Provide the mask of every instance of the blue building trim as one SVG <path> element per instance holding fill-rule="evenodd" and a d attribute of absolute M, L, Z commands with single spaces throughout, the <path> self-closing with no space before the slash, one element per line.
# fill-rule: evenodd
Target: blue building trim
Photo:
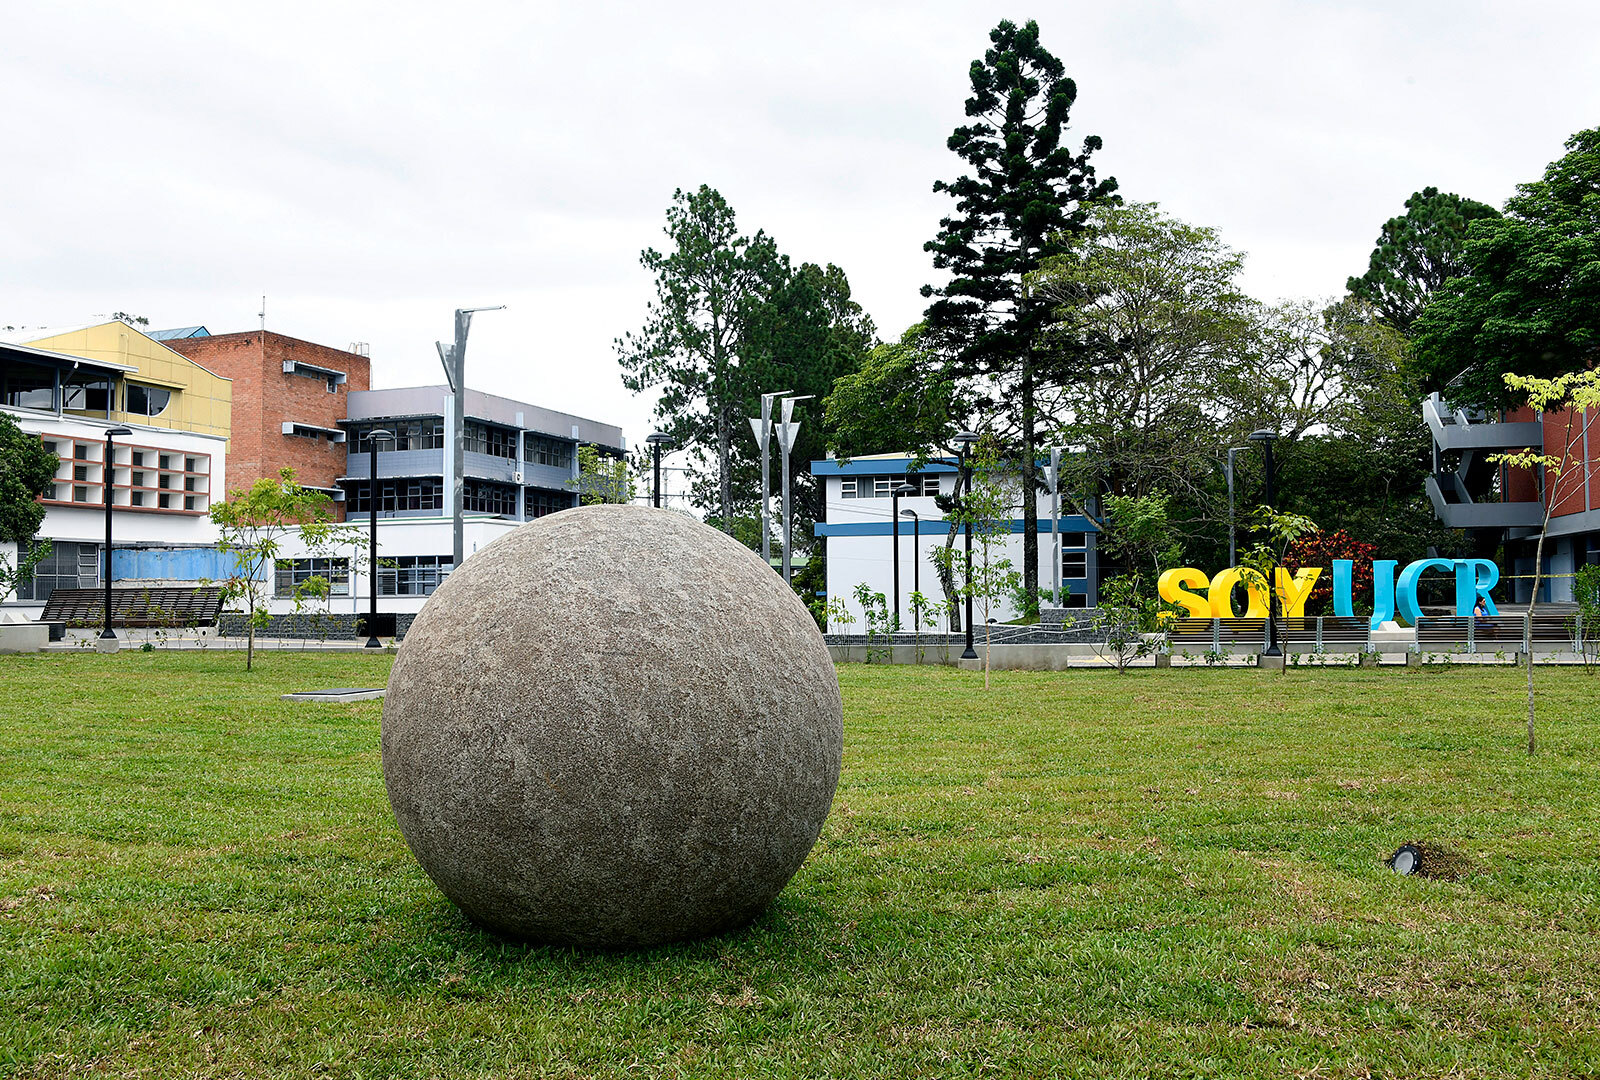
<path fill-rule="evenodd" d="M 880 536 L 888 537 L 893 535 L 893 523 L 885 521 L 839 523 L 815 522 L 813 534 L 823 537 L 833 536 L 848 537 Z M 1088 519 L 1079 514 L 1058 518 L 1059 531 L 1092 533 L 1098 531 L 1096 526 Z M 922 523 L 921 534 L 926 537 L 938 532 L 941 536 L 948 528 L 947 519 L 928 519 Z M 1013 519 L 1010 523 L 1010 534 L 1019 535 L 1026 531 L 1022 519 Z M 1049 519 L 1040 518 L 1040 537 L 1050 536 Z M 913 525 L 902 523 L 900 530 L 902 536 L 913 535 Z"/>
<path fill-rule="evenodd" d="M 810 464 L 812 474 L 816 476 L 893 475 L 910 473 L 933 474 L 953 474 L 958 471 L 955 465 L 934 461 L 925 464 L 919 469 L 913 469 L 914 459 L 909 457 L 889 458 L 855 459 L 846 463 L 835 459 L 813 460 Z"/>

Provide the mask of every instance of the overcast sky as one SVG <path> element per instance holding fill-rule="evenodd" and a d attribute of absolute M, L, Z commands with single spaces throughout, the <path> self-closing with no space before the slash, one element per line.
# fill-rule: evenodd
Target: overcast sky
<path fill-rule="evenodd" d="M 1497 205 L 1560 154 L 1567 135 L 1600 123 L 1600 5 L 1589 3 L 1158 3 L 670 4 L 144 3 L 4 4 L 0 18 L 0 324 L 57 325 L 90 321 L 117 309 L 148 316 L 155 328 L 203 323 L 215 333 L 255 328 L 262 293 L 270 329 L 335 346 L 370 342 L 378 387 L 441 381 L 433 341 L 449 335 L 454 307 L 505 302 L 509 311 L 478 316 L 468 354 L 471 385 L 623 426 L 631 446 L 648 432 L 651 405 L 621 388 L 612 339 L 641 323 L 651 287 L 637 253 L 656 243 L 673 188 L 709 184 L 725 194 L 749 231 L 764 227 L 794 259 L 838 263 L 886 338 L 918 319 L 931 269 L 923 247 L 949 203 L 930 184 L 959 170 L 944 141 L 963 116 L 967 70 L 998 18 L 1033 19 L 1080 88 L 1071 137 L 1102 136 L 1095 164 L 1131 199 L 1156 201 L 1248 253 L 1246 287 L 1262 298 L 1333 295 L 1364 266 L 1380 224 L 1429 183 Z"/>

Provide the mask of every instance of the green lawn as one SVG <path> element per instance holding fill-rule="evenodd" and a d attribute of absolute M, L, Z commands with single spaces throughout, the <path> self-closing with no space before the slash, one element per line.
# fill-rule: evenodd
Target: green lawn
<path fill-rule="evenodd" d="M 267 653 L 248 677 L 236 653 L 0 657 L 0 1074 L 286 1077 L 572 1076 L 1496 1076 L 1600 1073 L 1599 682 L 1574 669 L 1540 670 L 1543 750 L 1531 761 L 1522 748 L 1522 671 L 1509 668 L 1388 670 L 999 673 L 987 695 L 980 675 L 944 669 L 845 667 L 846 765 L 834 811 L 815 853 L 772 910 L 745 932 L 631 956 L 507 945 L 471 928 L 428 882 L 398 837 L 383 791 L 376 745 L 381 704 L 288 705 L 282 691 L 381 682 L 388 657 Z M 1413 837 L 1447 844 L 1473 860 L 1478 872 L 1456 882 L 1394 877 L 1379 860 Z"/>

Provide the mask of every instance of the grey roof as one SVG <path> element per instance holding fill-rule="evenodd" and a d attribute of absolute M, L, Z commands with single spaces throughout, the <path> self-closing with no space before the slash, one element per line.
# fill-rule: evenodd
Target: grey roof
<path fill-rule="evenodd" d="M 145 332 L 147 337 L 160 341 L 165 341 L 177 339 L 208 337 L 212 335 L 205 326 L 201 325 Z"/>
<path fill-rule="evenodd" d="M 617 449 L 624 449 L 622 428 L 615 426 L 468 388 L 466 392 L 465 413 L 470 418 Z M 396 417 L 445 415 L 448 387 L 439 385 L 349 392 L 346 418 L 355 421 Z"/>

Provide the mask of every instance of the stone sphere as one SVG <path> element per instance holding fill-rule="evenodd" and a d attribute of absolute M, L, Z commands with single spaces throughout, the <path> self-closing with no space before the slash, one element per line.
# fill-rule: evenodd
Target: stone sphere
<path fill-rule="evenodd" d="M 842 757 L 842 709 L 837 677 L 822 637 L 800 599 L 759 557 L 727 536 L 679 512 L 605 504 L 568 510 L 524 524 L 469 558 L 428 599 L 399 648 L 384 703 L 381 740 L 384 781 L 404 839 L 430 877 L 473 921 L 508 938 L 606 948 L 636 947 L 712 934 L 744 924 L 764 909 L 798 870 L 819 835 L 836 790 Z"/>

